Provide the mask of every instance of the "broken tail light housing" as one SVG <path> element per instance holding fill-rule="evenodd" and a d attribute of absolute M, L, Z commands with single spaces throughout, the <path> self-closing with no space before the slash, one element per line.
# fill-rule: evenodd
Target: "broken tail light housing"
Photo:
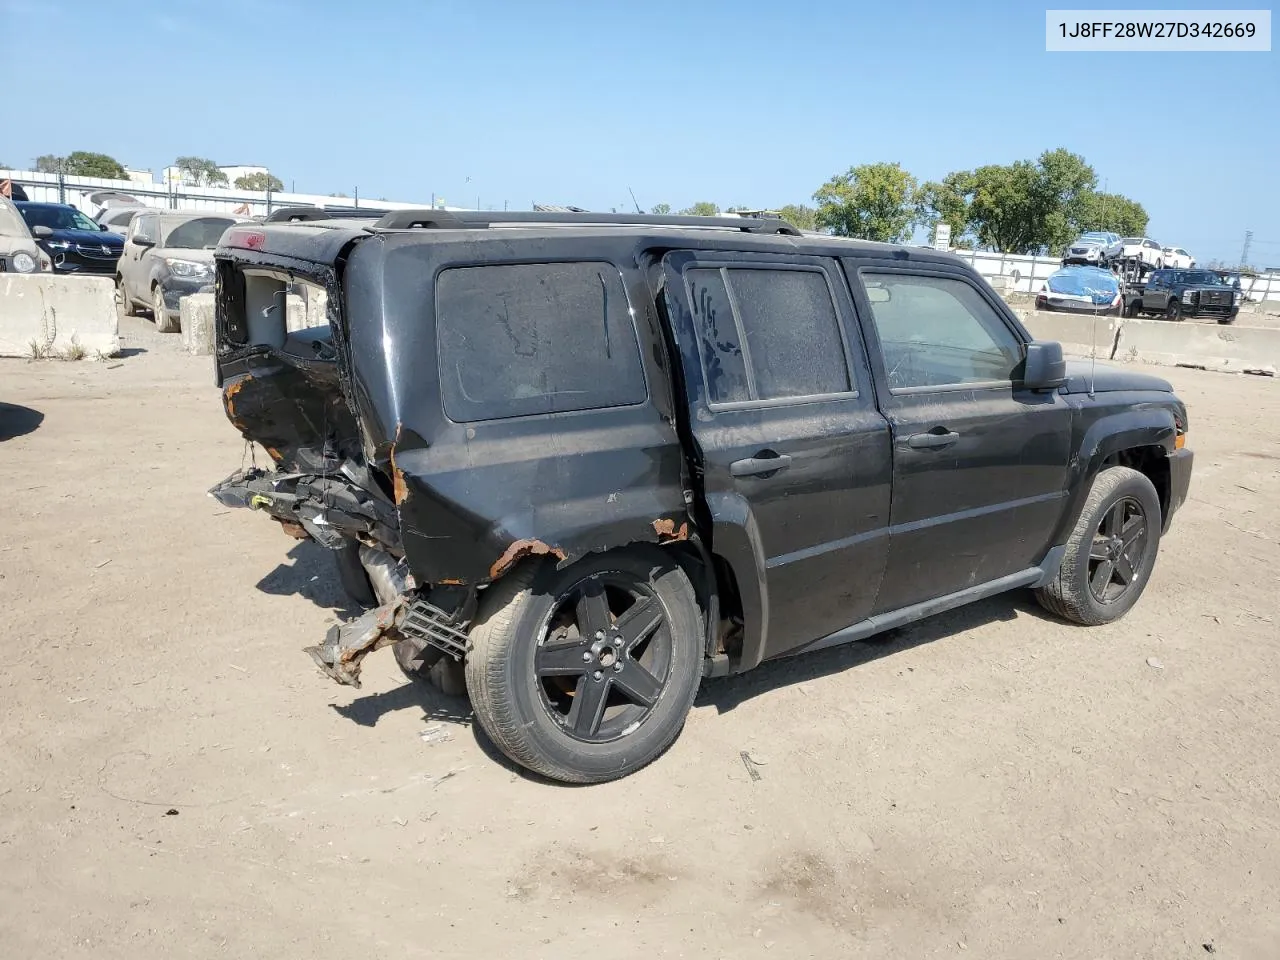
<path fill-rule="evenodd" d="M 265 232 L 256 229 L 240 227 L 232 227 L 223 235 L 221 243 L 225 246 L 254 250 L 260 250 L 264 248 L 266 240 Z"/>

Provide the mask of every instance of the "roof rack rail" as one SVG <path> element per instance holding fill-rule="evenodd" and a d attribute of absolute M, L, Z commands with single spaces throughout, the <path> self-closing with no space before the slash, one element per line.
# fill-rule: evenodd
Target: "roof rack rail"
<path fill-rule="evenodd" d="M 390 230 L 413 229 L 453 229 L 486 228 L 496 224 L 540 224 L 625 226 L 629 225 L 726 228 L 750 233 L 801 236 L 800 231 L 785 220 L 774 218 L 712 217 L 631 214 L 605 214 L 597 213 L 448 211 L 430 208 L 397 210 L 386 214 L 373 225 L 374 229 Z"/>
<path fill-rule="evenodd" d="M 291 206 L 274 209 L 263 222 L 301 222 L 336 219 L 376 219 L 385 215 L 385 210 L 334 209 L 314 206 Z"/>

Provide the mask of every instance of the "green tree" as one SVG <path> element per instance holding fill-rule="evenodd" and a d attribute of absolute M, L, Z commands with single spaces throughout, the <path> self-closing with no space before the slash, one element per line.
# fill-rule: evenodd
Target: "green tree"
<path fill-rule="evenodd" d="M 986 165 L 973 172 L 973 190 L 970 205 L 970 223 L 980 245 L 1009 253 L 1028 254 L 1040 251 L 1049 241 L 1049 229 L 1045 219 L 1048 212 L 1044 205 L 1040 169 L 1030 161 L 1018 161 L 1009 165 Z"/>
<path fill-rule="evenodd" d="M 942 181 L 930 181 L 922 185 L 918 193 L 917 208 L 917 220 L 932 232 L 938 223 L 947 223 L 951 228 L 951 246 L 961 246 L 966 244 L 970 228 L 970 204 L 974 185 L 972 172 L 966 171 L 956 171 L 946 175 Z"/>
<path fill-rule="evenodd" d="M 652 214 L 657 215 L 669 215 L 671 212 L 670 204 L 664 202 L 656 205 L 652 208 Z"/>
<path fill-rule="evenodd" d="M 1141 204 L 1120 194 L 1093 192 L 1082 199 L 1080 217 L 1076 225 L 1076 234 L 1090 230 L 1110 231 L 1125 236 L 1145 236 L 1149 220 L 1149 216 Z"/>
<path fill-rule="evenodd" d="M 34 159 L 35 171 L 54 174 L 65 172 L 66 158 L 54 155 L 42 155 Z"/>
<path fill-rule="evenodd" d="M 227 185 L 228 181 L 226 174 L 222 172 L 212 160 L 191 156 L 183 156 L 175 159 L 174 164 L 178 169 L 185 179 L 196 185 Z"/>
<path fill-rule="evenodd" d="M 235 187 L 243 190 L 279 192 L 283 190 L 284 184 L 280 179 L 269 173 L 254 172 L 237 178 L 234 183 Z"/>
<path fill-rule="evenodd" d="M 711 202 L 701 201 L 695 203 L 691 206 L 678 211 L 680 216 L 693 216 L 714 217 L 719 215 L 720 209 L 717 205 Z"/>
<path fill-rule="evenodd" d="M 812 207 L 802 204 L 788 204 L 779 208 L 778 213 L 783 219 L 802 230 L 814 231 L 818 229 L 817 218 L 817 211 Z"/>
<path fill-rule="evenodd" d="M 65 158 L 63 172 L 69 175 L 110 179 L 128 179 L 124 166 L 110 156 L 100 153 L 81 151 L 74 151 Z"/>
<path fill-rule="evenodd" d="M 1043 218 L 1043 245 L 1052 250 L 1059 250 L 1077 236 L 1090 198 L 1094 193 L 1097 182 L 1096 172 L 1082 157 L 1063 148 L 1043 152 L 1037 162 L 1039 176 L 1036 201 Z"/>
<path fill-rule="evenodd" d="M 888 242 L 901 242 L 909 236 L 917 214 L 917 180 L 898 164 L 882 162 L 851 167 L 846 173 L 833 177 L 814 194 L 817 225 L 839 235 Z"/>

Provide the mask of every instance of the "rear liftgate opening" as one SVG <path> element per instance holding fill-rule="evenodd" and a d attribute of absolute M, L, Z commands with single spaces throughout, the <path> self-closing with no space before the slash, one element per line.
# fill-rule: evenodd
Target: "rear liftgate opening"
<path fill-rule="evenodd" d="M 444 655 L 460 661 L 466 650 L 466 631 L 474 609 L 474 590 L 445 586 L 424 590 L 415 582 L 405 560 L 394 493 L 385 475 L 365 463 L 357 419 L 348 401 L 341 361 L 341 331 L 334 308 L 339 301 L 333 273 L 310 273 L 305 278 L 286 264 L 247 265 L 223 261 L 220 265 L 218 371 L 227 416 L 248 442 L 265 448 L 275 468 L 242 467 L 208 492 L 222 504 L 258 510 L 273 518 L 291 537 L 313 541 L 332 552 L 348 593 L 373 610 L 329 630 L 324 642 L 306 649 L 323 671 L 338 682 L 358 687 L 363 658 L 380 647 L 403 642 L 401 661 L 427 669 Z"/>

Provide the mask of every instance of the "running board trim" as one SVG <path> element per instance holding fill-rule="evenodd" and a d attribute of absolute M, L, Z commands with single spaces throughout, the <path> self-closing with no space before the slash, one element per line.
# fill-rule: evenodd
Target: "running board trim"
<path fill-rule="evenodd" d="M 783 658 L 858 641 L 875 634 L 1018 588 L 1042 586 L 1056 575 L 1065 553 L 1065 545 L 1051 549 L 1040 565 L 953 593 L 889 612 L 872 616 L 810 643 L 782 654 Z"/>

